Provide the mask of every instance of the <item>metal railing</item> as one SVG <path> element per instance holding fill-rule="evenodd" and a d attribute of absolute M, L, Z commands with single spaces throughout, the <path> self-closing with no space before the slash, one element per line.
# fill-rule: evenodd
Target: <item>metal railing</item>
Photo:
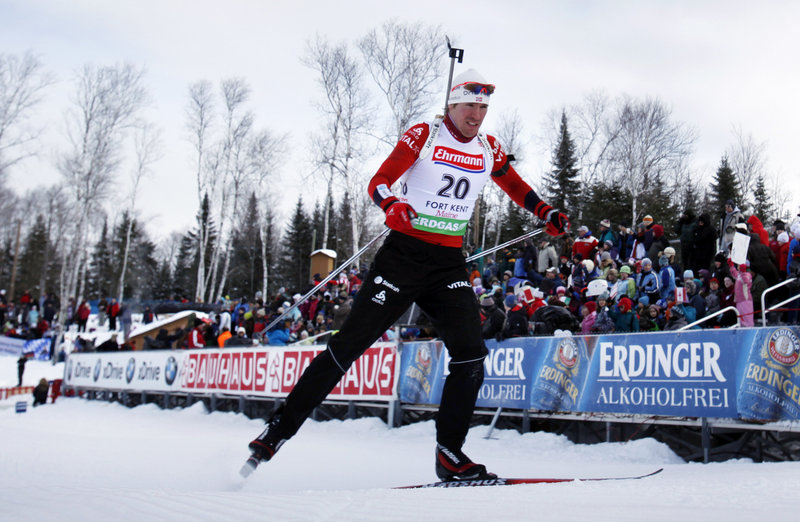
<path fill-rule="evenodd" d="M 769 292 L 796 281 L 796 278 L 790 278 L 771 287 L 770 287 L 763 292 L 761 298 L 761 304 L 762 326 L 766 326 L 766 313 L 776 309 L 796 299 L 800 296 L 795 295 L 777 304 L 772 306 L 768 310 L 766 307 L 766 297 Z"/>
<path fill-rule="evenodd" d="M 741 327 L 741 320 L 736 307 L 732 306 L 729 306 L 712 314 L 706 316 L 692 323 L 678 329 L 675 331 L 681 331 L 686 330 L 702 323 L 710 319 L 723 314 L 728 311 L 732 311 L 736 313 L 737 321 L 735 327 Z"/>

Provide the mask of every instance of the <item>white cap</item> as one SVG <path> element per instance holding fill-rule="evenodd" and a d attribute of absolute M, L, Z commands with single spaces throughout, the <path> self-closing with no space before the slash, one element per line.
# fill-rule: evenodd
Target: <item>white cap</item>
<path fill-rule="evenodd" d="M 489 83 L 474 69 L 470 68 L 456 76 L 453 80 L 452 86 L 448 100 L 448 104 L 467 103 L 480 103 L 489 105 L 490 95 L 494 90 L 495 86 Z M 488 87 L 482 92 L 476 93 L 463 87 L 469 84 L 475 84 Z"/>

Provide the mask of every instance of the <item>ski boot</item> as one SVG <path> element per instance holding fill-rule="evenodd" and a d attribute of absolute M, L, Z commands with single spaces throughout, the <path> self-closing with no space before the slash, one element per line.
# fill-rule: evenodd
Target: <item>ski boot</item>
<path fill-rule="evenodd" d="M 485 465 L 473 463 L 460 449 L 450 449 L 437 443 L 436 452 L 436 473 L 441 481 L 474 480 L 483 480 L 497 478 L 497 475 L 487 472 Z"/>
<path fill-rule="evenodd" d="M 270 421 L 264 431 L 255 439 L 249 443 L 248 447 L 251 451 L 251 455 L 242 467 L 239 473 L 244 477 L 249 476 L 258 466 L 262 462 L 269 461 L 275 454 L 287 439 L 277 436 L 275 427 L 278 422 L 278 416 L 274 416 Z"/>

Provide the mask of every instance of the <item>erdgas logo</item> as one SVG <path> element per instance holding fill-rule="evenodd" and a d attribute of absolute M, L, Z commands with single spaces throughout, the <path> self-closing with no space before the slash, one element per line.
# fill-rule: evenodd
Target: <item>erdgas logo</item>
<path fill-rule="evenodd" d="M 376 295 L 372 297 L 372 301 L 378 304 L 383 305 L 385 302 L 386 297 L 386 293 L 384 289 L 380 291 Z"/>

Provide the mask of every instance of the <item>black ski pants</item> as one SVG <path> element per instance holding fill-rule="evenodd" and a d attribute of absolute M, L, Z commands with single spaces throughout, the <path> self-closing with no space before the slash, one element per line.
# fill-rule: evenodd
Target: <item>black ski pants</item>
<path fill-rule="evenodd" d="M 484 375 L 483 360 L 488 352 L 481 336 L 479 309 L 477 299 L 468 281 L 463 254 L 459 248 L 436 246 L 392 230 L 376 255 L 370 270 L 354 300 L 353 306 L 341 329 L 330 339 L 326 351 L 320 353 L 310 364 L 288 397 L 276 428 L 280 437 L 287 439 L 294 435 L 315 407 L 319 405 L 336 385 L 354 361 L 359 357 L 415 302 L 428 315 L 451 356 L 448 375 L 445 382 L 436 422 L 437 442 L 453 449 L 460 449 L 466 437 L 477 397 Z"/>

